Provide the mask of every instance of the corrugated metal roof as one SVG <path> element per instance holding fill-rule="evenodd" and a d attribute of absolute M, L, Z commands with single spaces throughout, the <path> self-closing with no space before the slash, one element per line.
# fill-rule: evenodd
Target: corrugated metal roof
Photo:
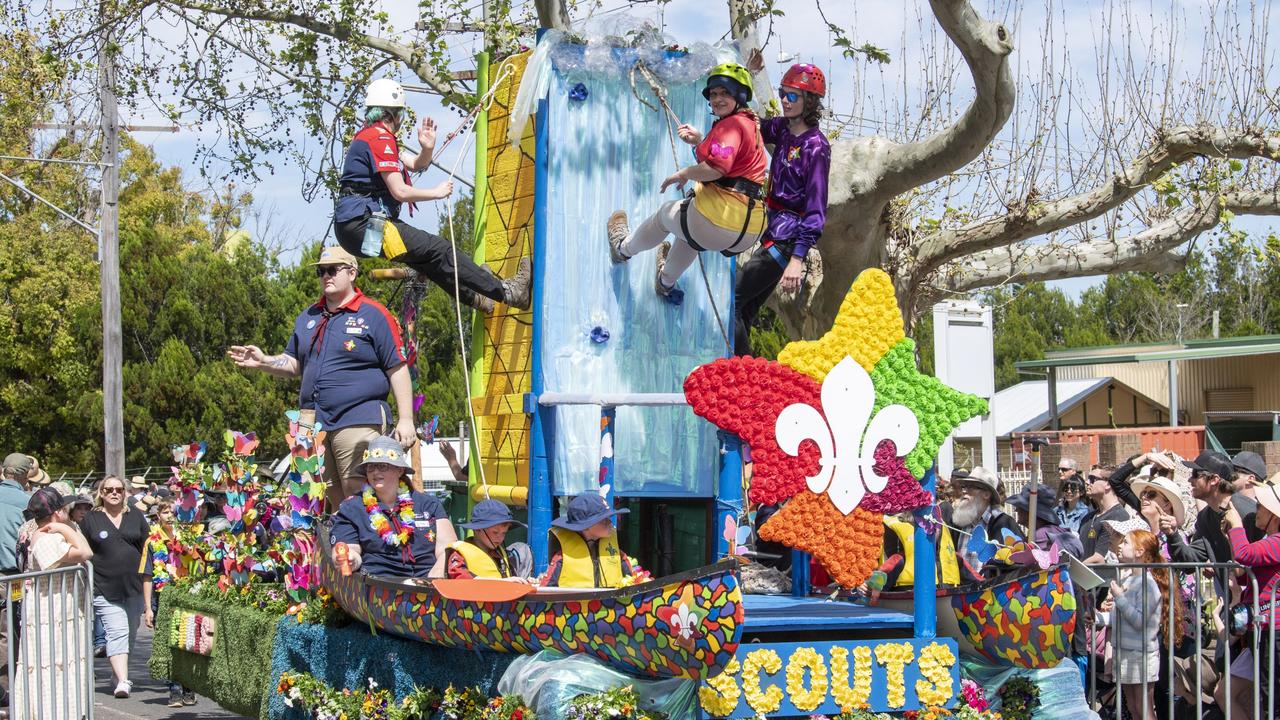
<path fill-rule="evenodd" d="M 1070 350 L 1052 352 L 1046 359 L 1021 361 L 1015 363 L 1015 367 L 1022 369 L 1039 369 L 1108 363 L 1131 363 L 1153 361 L 1188 360 L 1234 357 L 1280 353 L 1280 336 L 1274 335 L 1253 336 L 1186 341 L 1180 348 L 1177 344 L 1115 346 L 1108 348 L 1084 348 L 1082 353 Z"/>
<path fill-rule="evenodd" d="M 1004 437 L 1012 433 L 1042 428 L 1049 423 L 1051 416 L 1049 408 L 1047 380 L 1034 380 L 1020 383 L 997 392 L 991 403 L 996 437 Z M 1057 381 L 1057 399 L 1060 416 L 1097 390 L 1113 381 L 1110 377 Z M 953 434 L 953 438 L 960 439 L 978 438 L 981 434 L 981 418 L 971 418 L 960 425 Z"/>

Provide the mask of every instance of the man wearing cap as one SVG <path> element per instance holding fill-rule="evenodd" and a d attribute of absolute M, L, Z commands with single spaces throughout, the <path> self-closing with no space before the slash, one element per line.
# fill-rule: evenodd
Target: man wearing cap
<path fill-rule="evenodd" d="M 34 464 L 30 456 L 20 453 L 11 453 L 5 457 L 0 474 L 0 575 L 11 575 L 18 572 L 17 553 L 18 531 L 25 521 L 24 515 L 30 499 L 27 490 L 27 482 Z M 0 621 L 0 697 L 0 707 L 7 707 L 9 691 L 8 682 L 8 656 L 9 638 L 6 623 Z M 4 587 L 0 587 L 0 609 L 10 595 Z"/>
<path fill-rule="evenodd" d="M 953 484 L 957 489 L 957 498 L 952 505 L 950 517 L 947 522 L 964 532 L 971 532 L 975 527 L 983 526 L 987 533 L 987 537 L 997 541 L 1002 537 L 1002 531 L 1007 530 L 1020 539 L 1024 536 L 1014 519 L 999 508 L 1004 501 L 1003 486 L 995 472 L 981 466 L 975 466 L 966 476 L 960 477 L 953 476 Z"/>
<path fill-rule="evenodd" d="M 575 497 L 569 502 L 564 515 L 552 521 L 551 538 L 551 560 L 542 580 L 543 585 L 580 588 L 615 588 L 624 586 L 632 576 L 641 571 L 638 565 L 620 549 L 612 519 L 618 515 L 629 513 L 628 509 L 612 509 L 598 493 L 588 492 Z"/>
<path fill-rule="evenodd" d="M 1204 451 L 1193 461 L 1183 461 L 1183 465 L 1193 470 L 1190 481 L 1192 497 L 1204 504 L 1204 508 L 1197 514 L 1192 545 L 1198 548 L 1198 557 L 1216 562 L 1231 562 L 1232 553 L 1230 541 L 1223 529 L 1223 519 L 1229 506 L 1234 506 L 1242 518 L 1256 514 L 1257 502 L 1235 492 L 1234 478 L 1236 471 L 1230 458 L 1223 453 Z"/>
<path fill-rule="evenodd" d="M 507 579 L 530 582 L 532 571 L 532 551 L 526 543 L 514 543 L 504 547 L 505 536 L 512 525 L 526 526 L 513 518 L 509 509 L 505 504 L 495 500 L 486 500 L 479 503 L 472 509 L 470 522 L 464 523 L 460 527 L 471 531 L 471 537 L 450 544 L 447 556 L 447 574 L 449 578 L 461 579 L 474 578 Z"/>
<path fill-rule="evenodd" d="M 297 317 L 292 335 L 283 353 L 269 357 L 255 345 L 232 346 L 227 353 L 239 367 L 262 370 L 277 377 L 301 377 L 300 405 L 327 431 L 325 473 L 329 506 L 336 509 L 343 499 L 359 491 L 363 480 L 354 470 L 370 440 L 387 433 L 407 448 L 416 442 L 410 374 L 399 324 L 384 306 L 367 297 L 355 286 L 357 259 L 341 247 L 326 247 L 314 265 L 323 287 L 323 297 Z M 389 391 L 394 395 L 397 413 L 393 419 L 386 398 Z"/>

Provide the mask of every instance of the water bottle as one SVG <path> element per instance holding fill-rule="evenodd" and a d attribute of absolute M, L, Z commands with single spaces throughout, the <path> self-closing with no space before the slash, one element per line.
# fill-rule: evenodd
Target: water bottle
<path fill-rule="evenodd" d="M 382 253 L 384 226 L 388 216 L 381 212 L 375 212 L 370 217 L 365 230 L 361 247 L 361 255 L 365 257 L 379 257 Z"/>

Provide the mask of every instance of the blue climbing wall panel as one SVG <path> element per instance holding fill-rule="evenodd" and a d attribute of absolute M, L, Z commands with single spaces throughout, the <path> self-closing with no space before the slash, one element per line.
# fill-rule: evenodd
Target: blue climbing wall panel
<path fill-rule="evenodd" d="M 642 253 L 618 268 L 610 263 L 605 233 L 605 221 L 614 209 L 627 210 L 633 227 L 667 201 L 680 198 L 676 188 L 659 195 L 660 182 L 678 168 L 695 163 L 690 146 L 675 139 L 674 156 L 665 113 L 647 108 L 633 93 L 630 69 L 641 56 L 667 89 L 669 105 L 682 120 L 706 131 L 712 121 L 698 79 L 713 62 L 707 55 L 679 56 L 659 52 L 562 45 L 552 52 L 552 72 L 546 105 L 546 204 L 539 209 L 546 241 L 540 274 L 544 284 L 538 314 L 544 391 L 571 393 L 681 393 L 684 378 L 695 367 L 727 354 L 723 331 L 732 337 L 732 261 L 716 253 L 703 253 L 707 284 L 696 262 L 679 281 L 686 295 L 682 306 L 666 304 L 654 291 L 656 251 Z M 719 452 L 714 428 L 683 406 L 650 408 L 618 407 L 616 423 L 614 493 L 633 496 L 712 496 Z M 599 407 L 569 406 L 558 408 L 551 458 L 556 495 L 574 494 L 597 488 L 600 452 Z M 636 92 L 659 108 L 649 85 L 636 73 Z"/>

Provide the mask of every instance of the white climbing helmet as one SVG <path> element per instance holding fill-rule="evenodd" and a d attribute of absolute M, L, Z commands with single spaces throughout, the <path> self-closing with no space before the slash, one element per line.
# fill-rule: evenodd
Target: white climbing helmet
<path fill-rule="evenodd" d="M 405 92 L 401 84 L 389 78 L 380 78 L 372 82 L 367 88 L 365 102 L 365 107 L 382 107 L 405 108 Z"/>

